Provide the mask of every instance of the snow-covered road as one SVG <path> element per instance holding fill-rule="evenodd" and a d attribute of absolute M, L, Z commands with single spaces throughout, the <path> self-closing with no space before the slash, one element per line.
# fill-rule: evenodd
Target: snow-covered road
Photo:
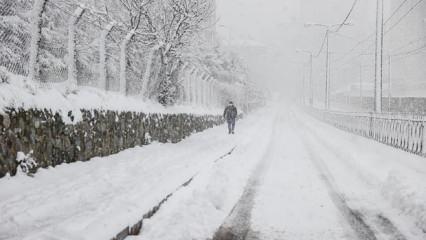
<path fill-rule="evenodd" d="M 426 163 L 424 159 L 354 135 L 343 132 L 300 113 L 284 114 L 281 138 L 275 138 L 279 143 L 275 151 L 270 156 L 271 166 L 256 197 L 252 212 L 251 226 L 246 239 L 398 239 L 426 239 L 425 225 L 426 221 Z"/>
<path fill-rule="evenodd" d="M 175 192 L 151 219 L 145 219 L 141 235 L 126 238 L 139 240 L 240 239 L 263 239 L 267 240 L 284 239 L 426 239 L 426 160 L 358 136 L 349 134 L 322 123 L 299 111 L 269 106 L 239 122 L 237 134 L 229 137 L 222 126 L 197 134 L 178 144 L 159 144 L 128 150 L 116 155 L 87 162 L 60 166 L 54 169 L 43 170 L 33 178 L 22 176 L 0 180 L 0 239 L 53 239 L 81 239 L 94 240 L 110 239 L 125 227 L 136 223 L 147 212 L 170 193 Z M 192 177 L 191 184 L 178 188 Z"/>

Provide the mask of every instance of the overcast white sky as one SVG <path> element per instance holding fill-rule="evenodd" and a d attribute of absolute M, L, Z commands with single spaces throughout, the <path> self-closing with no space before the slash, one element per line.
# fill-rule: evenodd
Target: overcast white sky
<path fill-rule="evenodd" d="M 284 29 L 280 29 L 280 26 L 291 21 L 292 17 L 298 16 L 297 5 L 298 0 L 225 0 L 218 0 L 218 19 L 219 17 L 218 31 L 223 34 L 225 38 L 229 37 L 228 33 L 234 38 L 249 38 L 266 43 L 275 42 L 277 37 L 280 36 Z"/>
<path fill-rule="evenodd" d="M 327 24 L 340 23 L 346 15 L 354 0 L 217 0 L 217 16 L 219 20 L 217 29 L 221 37 L 225 42 L 247 40 L 259 42 L 265 46 L 266 55 L 261 56 L 256 53 L 250 55 L 238 49 L 247 61 L 250 69 L 252 78 L 258 82 L 268 86 L 272 89 L 294 93 L 294 89 L 301 87 L 301 62 L 306 62 L 307 57 L 296 53 L 296 49 L 303 49 L 317 51 L 321 44 L 324 29 L 316 28 L 307 29 L 302 25 L 306 22 L 317 22 Z M 371 15 L 361 9 L 366 7 L 360 4 L 353 18 L 359 20 L 351 30 L 341 32 L 349 37 L 357 38 L 362 37 L 366 34 L 365 19 L 366 14 Z M 341 39 L 333 39 L 334 48 Z M 371 0 L 363 0 L 364 4 L 370 4 Z M 354 44 L 346 39 L 345 44 Z"/>
<path fill-rule="evenodd" d="M 354 0 L 217 0 L 219 24 L 218 31 L 227 38 L 230 31 L 232 37 L 252 38 L 267 43 L 274 42 L 285 33 L 289 24 L 308 22 L 320 22 L 325 24 L 341 22 Z"/>

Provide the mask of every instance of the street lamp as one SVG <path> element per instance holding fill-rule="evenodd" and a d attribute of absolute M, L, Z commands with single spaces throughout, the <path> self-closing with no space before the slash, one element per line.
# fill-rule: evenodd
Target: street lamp
<path fill-rule="evenodd" d="M 336 32 L 343 26 L 353 26 L 353 24 L 349 22 L 350 23 L 336 24 L 331 24 L 311 23 L 305 23 L 304 25 L 306 28 L 311 27 L 321 27 L 326 29 L 325 44 L 326 42 L 326 54 L 325 75 L 326 79 L 325 86 L 325 98 L 324 102 L 325 108 L 327 111 L 330 107 L 330 75 L 330 60 L 329 41 L 329 37 L 330 33 L 332 33 Z M 332 30 L 330 29 L 337 27 L 337 30 Z"/>

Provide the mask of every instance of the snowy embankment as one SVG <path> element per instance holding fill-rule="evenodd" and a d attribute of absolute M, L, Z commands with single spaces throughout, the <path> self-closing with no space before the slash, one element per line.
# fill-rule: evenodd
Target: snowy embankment
<path fill-rule="evenodd" d="M 308 147 L 317 155 L 332 174 L 336 185 L 345 197 L 349 204 L 365 213 L 366 217 L 373 221 L 376 216 L 383 216 L 390 219 L 397 228 L 404 232 L 407 239 L 419 239 L 419 232 L 412 229 L 418 229 L 426 235 L 426 159 L 391 147 L 360 136 L 345 132 L 305 115 L 299 115 L 299 121 L 305 123 L 306 129 L 306 136 Z"/>
<path fill-rule="evenodd" d="M 217 108 L 213 109 L 209 109 L 198 106 L 175 106 L 166 108 L 158 103 L 143 101 L 140 96 L 124 96 L 117 92 L 110 91 L 106 92 L 94 87 L 86 87 L 80 86 L 76 89 L 72 91 L 67 90 L 70 89 L 66 83 L 49 83 L 40 88 L 39 84 L 32 82 L 25 83 L 25 77 L 15 75 L 11 75 L 8 83 L 0 83 L 0 112 L 7 107 L 11 107 L 29 109 L 29 108 L 48 109 L 62 113 L 62 115 L 67 116 L 68 111 L 78 112 L 81 109 L 91 109 L 121 111 L 131 111 L 149 113 L 191 113 L 199 115 L 205 114 L 209 114 L 213 115 L 220 114 L 222 110 Z"/>
<path fill-rule="evenodd" d="M 140 148 L 129 149 L 118 154 L 103 158 L 96 158 L 89 162 L 79 162 L 46 170 L 42 169 L 34 178 L 23 176 L 0 179 L 0 239 L 19 240 L 72 239 L 110 239 L 127 226 L 135 224 L 147 212 L 168 194 L 174 191 L 192 176 L 197 175 L 192 184 L 205 186 L 204 191 L 198 192 L 189 187 L 181 190 L 168 203 L 169 207 L 181 201 L 198 206 L 193 212 L 181 212 L 179 208 L 174 210 L 180 213 L 181 219 L 163 217 L 166 223 L 189 218 L 199 220 L 197 227 L 192 228 L 191 232 L 197 236 L 209 234 L 215 229 L 211 221 L 219 224 L 229 211 L 239 196 L 249 172 L 267 144 L 263 141 L 257 142 L 256 139 L 268 139 L 272 128 L 269 114 L 259 113 L 263 117 L 253 116 L 238 122 L 238 135 L 228 136 L 224 127 L 217 127 L 195 135 L 177 144 L 154 144 Z M 234 148 L 234 154 L 215 163 L 218 158 Z M 215 214 L 215 218 L 211 219 L 202 214 Z M 206 186 L 207 182 L 215 184 Z M 201 220 L 206 217 L 206 221 Z"/>

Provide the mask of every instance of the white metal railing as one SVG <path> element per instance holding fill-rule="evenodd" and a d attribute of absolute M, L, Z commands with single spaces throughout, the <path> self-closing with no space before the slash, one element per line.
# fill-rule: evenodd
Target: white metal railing
<path fill-rule="evenodd" d="M 337 112 L 314 109 L 309 110 L 315 117 L 340 129 L 347 131 L 369 138 L 396 148 L 422 156 L 426 156 L 426 147 L 423 145 L 426 143 L 425 134 L 426 117 L 418 115 L 387 114 L 361 113 Z"/>

